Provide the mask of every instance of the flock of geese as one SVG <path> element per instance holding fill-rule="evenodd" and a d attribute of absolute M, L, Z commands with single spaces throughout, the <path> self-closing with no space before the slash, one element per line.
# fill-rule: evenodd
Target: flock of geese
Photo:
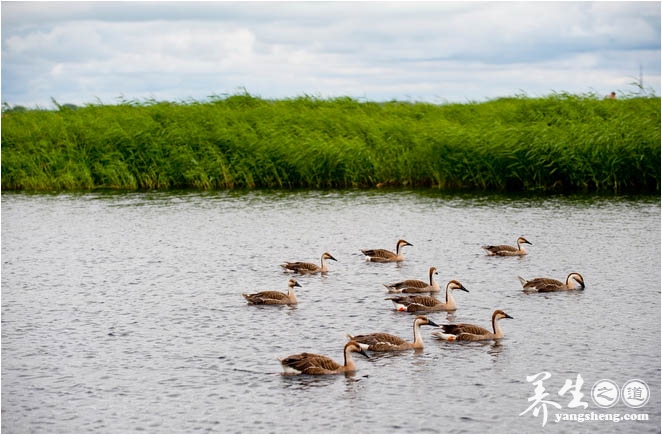
<path fill-rule="evenodd" d="M 320 375 L 346 373 L 356 371 L 356 366 L 351 354 L 355 352 L 369 357 L 366 351 L 379 352 L 399 351 L 424 348 L 420 327 L 426 325 L 439 328 L 431 334 L 436 338 L 446 341 L 482 341 L 502 339 L 504 335 L 499 323 L 500 319 L 513 319 L 510 315 L 498 309 L 493 312 L 491 322 L 491 330 L 477 325 L 463 323 L 438 325 L 423 315 L 419 315 L 414 319 L 413 328 L 414 340 L 410 342 L 400 337 L 383 332 L 346 336 L 350 340 L 343 346 L 344 364 L 340 364 L 327 356 L 310 353 L 302 353 L 289 356 L 280 360 L 284 374 L 297 374 Z M 399 294 L 385 299 L 392 302 L 396 310 L 408 312 L 454 311 L 458 308 L 453 295 L 454 290 L 468 291 L 458 280 L 450 280 L 445 287 L 445 300 L 442 301 L 431 295 L 423 295 L 423 293 L 433 294 L 442 291 L 434 276 L 438 274 L 436 267 L 429 267 L 429 281 L 413 280 L 406 280 L 394 283 L 384 284 L 389 294 Z M 565 291 L 586 288 L 582 274 L 571 272 L 564 282 L 550 278 L 536 278 L 529 280 L 519 277 L 524 292 L 546 292 Z M 249 304 L 260 305 L 289 305 L 298 304 L 294 288 L 302 286 L 292 277 L 288 282 L 288 292 L 266 291 L 250 294 L 242 294 Z M 413 245 L 402 239 L 396 243 L 395 252 L 385 249 L 361 249 L 366 261 L 384 263 L 400 262 L 404 260 L 403 247 Z M 329 272 L 326 260 L 338 261 L 326 251 L 321 257 L 319 265 L 307 262 L 286 262 L 280 265 L 287 272 L 306 275 Z M 522 245 L 531 243 L 523 237 L 516 239 L 516 246 L 506 245 L 486 245 L 481 247 L 490 256 L 522 256 L 528 254 Z"/>

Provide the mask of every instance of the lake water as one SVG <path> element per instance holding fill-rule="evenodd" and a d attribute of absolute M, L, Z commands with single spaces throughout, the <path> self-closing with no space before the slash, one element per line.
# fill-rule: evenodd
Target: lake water
<path fill-rule="evenodd" d="M 474 432 L 501 433 L 660 433 L 660 221 L 659 197 L 526 197 L 459 195 L 404 191 L 256 192 L 103 193 L 46 195 L 2 194 L 2 432 L 197 433 L 201 432 L 350 433 Z M 341 362 L 346 333 L 388 332 L 412 339 L 412 314 L 394 312 L 382 284 L 406 278 L 426 279 L 429 266 L 437 266 L 442 285 L 455 277 L 471 292 L 457 292 L 458 311 L 429 315 L 435 323 L 470 322 L 488 326 L 493 309 L 503 309 L 515 319 L 501 321 L 506 337 L 499 343 L 444 343 L 431 336 L 432 327 L 423 327 L 424 350 L 355 358 L 359 370 L 352 376 L 282 376 L 277 357 L 306 351 L 325 354 Z M 299 277 L 298 307 L 250 307 L 239 294 L 267 289 L 285 290 L 288 277 L 278 266 L 284 261 L 317 261 L 325 250 L 337 257 L 326 276 Z M 620 400 L 611 408 L 600 408 L 593 402 L 591 388 L 604 378 L 620 387 L 637 378 L 649 386 L 649 401 L 635 409 Z M 557 294 L 523 294 L 517 276 L 565 278 L 572 271 L 582 273 L 587 289 Z M 400 237 L 414 245 L 405 249 L 406 261 L 399 264 L 365 263 L 360 248 L 393 248 Z M 482 244 L 512 244 L 521 234 L 533 243 L 524 258 L 488 258 L 480 248 Z M 526 378 L 546 371 L 551 375 L 540 384 L 546 395 L 534 416 L 536 380 Z M 594 415 L 589 421 L 556 421 L 556 415 Z M 625 420 L 624 415 L 640 414 L 648 420 Z M 573 407 L 573 395 L 587 406 Z M 558 394 L 568 380 L 571 390 Z M 544 407 L 550 413 L 543 427 Z M 598 420 L 616 415 L 622 420 Z"/>

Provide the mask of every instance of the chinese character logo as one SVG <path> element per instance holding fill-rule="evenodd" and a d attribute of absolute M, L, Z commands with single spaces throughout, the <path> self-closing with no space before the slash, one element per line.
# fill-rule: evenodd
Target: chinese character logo
<path fill-rule="evenodd" d="M 648 401 L 650 395 L 650 391 L 646 383 L 637 379 L 632 379 L 624 384 L 621 391 L 621 397 L 623 402 L 628 406 L 634 408 L 638 408 L 644 406 Z"/>
<path fill-rule="evenodd" d="M 602 408 L 609 408 L 615 405 L 621 399 L 624 404 L 632 408 L 639 408 L 645 406 L 650 396 L 650 389 L 646 383 L 638 379 L 631 379 L 620 388 L 615 382 L 609 379 L 601 379 L 594 384 L 591 390 L 591 398 L 596 405 Z M 535 417 L 542 415 L 542 426 L 546 426 L 550 406 L 559 410 L 564 408 L 558 403 L 549 399 L 550 394 L 546 390 L 543 382 L 551 378 L 551 372 L 541 372 L 531 376 L 527 376 L 526 380 L 535 386 L 534 395 L 527 400 L 532 404 L 526 410 L 519 414 L 521 416 L 529 412 Z M 576 380 L 566 379 L 564 385 L 558 392 L 558 396 L 570 398 L 567 408 L 580 408 L 587 409 L 588 403 L 581 399 L 585 396 L 581 391 L 584 381 L 581 375 L 577 373 Z M 589 414 L 554 414 L 558 423 L 562 416 L 564 421 L 573 418 L 567 418 L 574 416 L 574 420 L 582 422 L 585 415 L 593 416 L 593 412 Z M 617 421 L 618 414 L 606 414 L 613 417 L 613 421 Z"/>
<path fill-rule="evenodd" d="M 547 421 L 548 415 L 547 405 L 551 405 L 559 409 L 563 408 L 557 403 L 550 400 L 545 400 L 550 394 L 546 393 L 543 385 L 543 381 L 549 379 L 552 375 L 548 372 L 542 372 L 535 375 L 525 377 L 527 381 L 533 383 L 536 387 L 534 390 L 534 395 L 527 400 L 533 403 L 524 411 L 519 415 L 521 416 L 532 410 L 533 416 L 537 417 L 542 409 L 543 413 L 543 421 L 542 426 L 544 427 Z"/>
<path fill-rule="evenodd" d="M 569 408 L 576 408 L 582 406 L 584 410 L 588 407 L 588 403 L 581 400 L 584 395 L 581 391 L 581 388 L 584 382 L 582 377 L 578 373 L 577 378 L 575 385 L 570 379 L 566 379 L 564 386 L 562 388 L 558 393 L 560 396 L 564 396 L 569 390 L 572 396 L 572 399 L 568 405 Z"/>
<path fill-rule="evenodd" d="M 591 391 L 591 396 L 594 403 L 601 408 L 609 408 L 613 406 L 618 402 L 620 395 L 620 389 L 616 383 L 608 379 L 602 379 L 595 383 Z"/>

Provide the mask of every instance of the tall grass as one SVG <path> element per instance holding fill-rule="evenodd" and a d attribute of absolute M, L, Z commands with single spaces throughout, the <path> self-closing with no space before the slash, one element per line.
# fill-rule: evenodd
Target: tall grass
<path fill-rule="evenodd" d="M 660 97 L 652 97 L 605 100 L 592 96 L 557 94 L 542 98 L 511 97 L 480 103 L 438 105 L 400 102 L 360 102 L 351 98 L 321 99 L 307 97 L 279 100 L 266 100 L 245 94 L 203 102 L 126 102 L 115 106 L 91 105 L 76 109 L 60 106 L 58 110 L 4 111 L 2 118 L 2 188 L 15 190 L 140 189 L 192 188 L 205 189 L 262 188 L 329 188 L 399 186 L 505 191 L 660 192 Z"/>

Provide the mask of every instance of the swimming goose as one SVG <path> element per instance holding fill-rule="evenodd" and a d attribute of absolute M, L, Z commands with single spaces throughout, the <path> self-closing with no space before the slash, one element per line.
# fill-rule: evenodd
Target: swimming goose
<path fill-rule="evenodd" d="M 384 284 L 389 293 L 415 293 L 436 292 L 440 292 L 440 285 L 434 280 L 434 275 L 438 275 L 436 267 L 430 267 L 429 272 L 429 284 L 420 280 L 406 280 L 390 284 Z"/>
<path fill-rule="evenodd" d="M 430 296 L 423 296 L 419 295 L 411 296 L 398 296 L 385 298 L 392 301 L 397 311 L 417 312 L 420 311 L 454 311 L 458 308 L 456 302 L 452 294 L 453 290 L 461 290 L 469 292 L 462 284 L 455 280 L 450 280 L 446 287 L 446 298 L 445 302 Z"/>
<path fill-rule="evenodd" d="M 405 246 L 413 246 L 408 242 L 402 239 L 399 239 L 396 245 L 396 252 L 394 253 L 388 250 L 384 249 L 372 249 L 360 250 L 365 256 L 366 261 L 377 262 L 398 262 L 404 260 L 404 256 L 400 252 L 401 248 Z"/>
<path fill-rule="evenodd" d="M 480 247 L 487 251 L 487 255 L 492 256 L 520 256 L 528 254 L 525 249 L 521 247 L 521 244 L 526 244 L 533 245 L 523 237 L 519 237 L 516 242 L 517 244 L 517 249 L 513 246 L 507 245 L 487 245 Z"/>
<path fill-rule="evenodd" d="M 281 305 L 288 304 L 293 305 L 298 303 L 294 290 L 294 287 L 302 287 L 295 279 L 290 279 L 288 282 L 288 292 L 284 293 L 276 291 L 264 291 L 252 294 L 241 294 L 247 300 L 249 304 L 262 305 Z"/>
<path fill-rule="evenodd" d="M 344 363 L 342 366 L 330 358 L 322 355 L 307 353 L 303 353 L 289 356 L 280 360 L 282 366 L 285 374 L 296 374 L 319 375 L 347 373 L 356 371 L 356 366 L 351 355 L 352 352 L 357 352 L 369 358 L 368 354 L 364 350 L 357 342 L 350 341 L 344 345 Z"/>
<path fill-rule="evenodd" d="M 522 284 L 524 291 L 537 292 L 543 292 L 564 291 L 578 289 L 584 289 L 585 285 L 584 280 L 581 274 L 572 271 L 567 277 L 565 283 L 551 278 L 535 278 L 531 280 L 527 280 L 519 276 L 518 277 Z"/>
<path fill-rule="evenodd" d="M 498 322 L 501 319 L 505 318 L 512 319 L 512 317 L 501 310 L 495 310 L 492 316 L 492 332 L 482 327 L 470 324 L 447 324 L 440 327 L 442 331 L 435 331 L 431 335 L 446 341 L 480 341 L 504 338 L 504 334 Z"/>
<path fill-rule="evenodd" d="M 356 342 L 365 350 L 369 350 L 378 352 L 406 350 L 411 349 L 423 349 L 423 343 L 420 328 L 423 325 L 439 326 L 424 316 L 417 316 L 413 321 L 414 338 L 414 342 L 409 342 L 397 336 L 386 333 L 376 333 L 352 336 L 347 334 L 348 339 Z"/>
<path fill-rule="evenodd" d="M 286 272 L 293 272 L 302 274 L 328 273 L 328 268 L 325 262 L 326 259 L 337 261 L 330 253 L 324 252 L 321 257 L 321 261 L 319 266 L 313 263 L 303 262 L 286 262 L 280 266 L 285 269 Z"/>

